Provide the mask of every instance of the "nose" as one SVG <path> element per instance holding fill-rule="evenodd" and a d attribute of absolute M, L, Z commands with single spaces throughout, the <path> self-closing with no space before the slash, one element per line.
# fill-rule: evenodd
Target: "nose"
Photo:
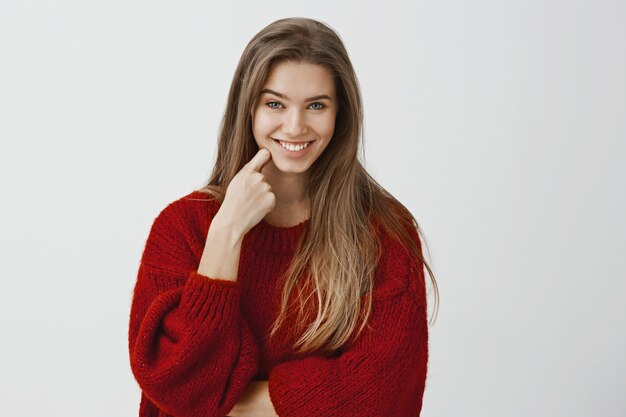
<path fill-rule="evenodd" d="M 307 133 L 307 126 L 305 116 L 299 109 L 292 108 L 290 111 L 286 112 L 285 117 L 283 124 L 283 132 L 292 137 L 297 137 L 306 133 Z"/>

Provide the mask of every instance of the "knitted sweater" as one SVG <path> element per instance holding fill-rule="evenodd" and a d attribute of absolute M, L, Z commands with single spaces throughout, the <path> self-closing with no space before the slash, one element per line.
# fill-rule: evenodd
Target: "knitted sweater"
<path fill-rule="evenodd" d="M 428 337 L 426 299 L 423 263 L 417 271 L 409 263 L 408 252 L 395 240 L 383 235 L 383 252 L 376 271 L 372 310 L 366 327 L 352 344 L 343 346 L 335 355 L 296 355 L 284 334 L 274 338 L 266 337 L 279 310 L 281 290 L 278 278 L 287 268 L 296 244 L 310 220 L 291 227 L 277 227 L 263 220 L 252 228 L 243 239 L 237 281 L 230 281 L 201 275 L 197 271 L 211 221 L 221 205 L 209 195 L 194 191 L 166 206 L 154 220 L 140 262 L 130 311 L 129 338 L 130 365 L 134 376 L 142 391 L 139 412 L 140 417 L 225 417 L 252 380 L 267 380 L 271 400 L 278 415 L 282 417 L 328 417 L 332 416 L 395 417 L 419 416 L 426 379 L 428 355 Z M 411 229 L 412 236 L 421 247 L 417 232 Z"/>

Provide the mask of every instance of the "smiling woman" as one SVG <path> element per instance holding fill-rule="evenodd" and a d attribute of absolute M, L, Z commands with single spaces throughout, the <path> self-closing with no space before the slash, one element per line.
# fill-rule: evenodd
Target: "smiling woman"
<path fill-rule="evenodd" d="M 289 18 L 275 21 L 257 33 L 245 48 L 234 75 L 219 136 L 216 165 L 206 185 L 167 205 L 154 220 L 140 263 L 130 316 L 129 343 L 131 369 L 142 390 L 140 416 L 208 417 L 270 415 L 285 417 L 376 416 L 418 416 L 421 410 L 428 363 L 428 334 L 425 268 L 438 295 L 434 275 L 422 256 L 421 230 L 411 213 L 368 174 L 358 158 L 363 123 L 360 91 L 355 73 L 341 39 L 328 25 L 308 18 Z"/>

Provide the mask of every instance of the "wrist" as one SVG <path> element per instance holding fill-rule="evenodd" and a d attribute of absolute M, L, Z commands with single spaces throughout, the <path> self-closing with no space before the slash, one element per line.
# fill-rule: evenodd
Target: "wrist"
<path fill-rule="evenodd" d="M 211 222 L 208 233 L 213 236 L 219 237 L 220 240 L 223 240 L 233 246 L 239 243 L 243 240 L 244 234 L 239 229 L 238 224 L 222 216 L 218 213 L 214 217 Z"/>

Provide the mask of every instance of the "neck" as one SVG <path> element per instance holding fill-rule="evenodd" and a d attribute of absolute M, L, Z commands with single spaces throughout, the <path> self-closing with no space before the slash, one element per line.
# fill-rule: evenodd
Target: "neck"
<path fill-rule="evenodd" d="M 276 197 L 275 207 L 268 215 L 266 220 L 274 221 L 274 223 L 298 223 L 310 217 L 310 201 L 307 190 L 308 178 L 308 173 L 287 173 L 280 171 L 271 161 L 263 167 L 262 172 Z"/>
<path fill-rule="evenodd" d="M 300 173 L 286 173 L 281 171 L 270 161 L 261 171 L 272 188 L 272 192 L 276 195 L 276 207 L 293 207 L 307 205 L 309 201 L 307 190 L 308 178 L 308 172 Z"/>

